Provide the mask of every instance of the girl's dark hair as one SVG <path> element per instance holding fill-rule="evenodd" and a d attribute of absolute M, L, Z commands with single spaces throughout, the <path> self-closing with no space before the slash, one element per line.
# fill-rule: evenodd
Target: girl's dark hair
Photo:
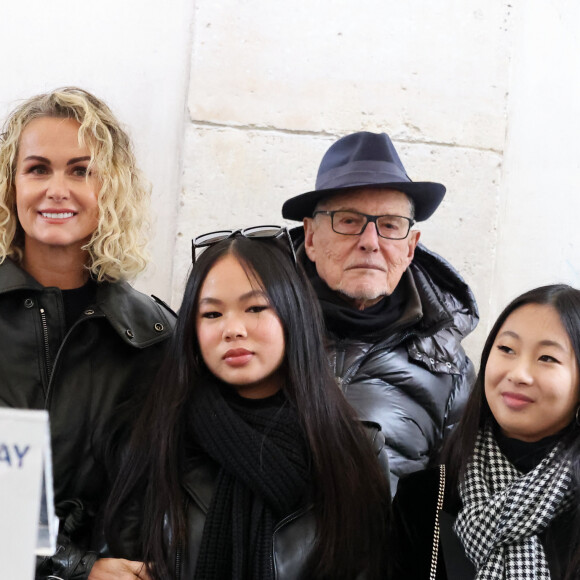
<path fill-rule="evenodd" d="M 384 578 L 390 506 L 388 480 L 382 472 L 367 435 L 333 379 L 324 348 L 321 317 L 317 299 L 304 275 L 292 261 L 287 248 L 282 248 L 277 241 L 249 239 L 242 236 L 235 236 L 210 247 L 201 254 L 191 270 L 174 333 L 166 358 L 137 422 L 108 503 L 105 525 L 110 546 L 120 541 L 119 520 L 135 493 L 144 493 L 142 533 L 137 555 L 145 562 L 152 562 L 151 573 L 156 580 L 170 577 L 171 559 L 177 546 L 186 544 L 187 525 L 180 482 L 180 465 L 185 456 L 187 415 L 194 391 L 206 387 L 200 378 L 205 371 L 196 334 L 196 316 L 199 293 L 206 276 L 218 260 L 227 255 L 233 255 L 245 269 L 252 282 L 261 286 L 280 319 L 285 332 L 285 396 L 294 406 L 309 443 L 313 471 L 314 505 L 317 526 L 314 550 L 308 563 L 309 577 L 321 579 L 352 579 L 365 569 L 369 578 Z M 168 550 L 166 544 L 165 516 L 173 532 Z"/>
<path fill-rule="evenodd" d="M 462 417 L 457 427 L 448 438 L 442 453 L 442 462 L 446 464 L 449 489 L 456 494 L 474 449 L 478 431 L 492 415 L 485 394 L 485 372 L 490 353 L 498 333 L 508 317 L 516 310 L 528 304 L 549 305 L 555 309 L 570 340 L 578 367 L 580 370 L 580 291 L 567 285 L 559 284 L 540 287 L 529 291 L 516 298 L 503 310 L 489 333 L 482 352 L 480 368 L 475 384 L 468 400 Z M 563 440 L 564 452 L 571 462 L 573 486 L 576 494 L 580 493 L 580 428 L 576 424 L 573 429 L 569 430 Z M 576 546 L 565 579 L 580 578 L 580 502 L 575 501 L 574 527 L 575 541 L 572 545 Z"/>

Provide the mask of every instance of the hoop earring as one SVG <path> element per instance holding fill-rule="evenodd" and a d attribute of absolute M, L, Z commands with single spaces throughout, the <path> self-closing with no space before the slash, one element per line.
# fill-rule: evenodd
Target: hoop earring
<path fill-rule="evenodd" d="M 576 425 L 580 427 L 580 404 L 577 408 L 576 414 L 575 415 L 575 419 Z"/>

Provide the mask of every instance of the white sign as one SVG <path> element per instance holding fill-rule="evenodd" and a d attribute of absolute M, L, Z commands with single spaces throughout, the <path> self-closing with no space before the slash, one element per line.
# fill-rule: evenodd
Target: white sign
<path fill-rule="evenodd" d="M 35 566 L 35 555 L 49 555 L 54 553 L 58 521 L 54 514 L 48 413 L 46 411 L 0 408 L 0 564 L 2 578 L 9 578 L 13 580 L 30 580 L 34 578 Z"/>

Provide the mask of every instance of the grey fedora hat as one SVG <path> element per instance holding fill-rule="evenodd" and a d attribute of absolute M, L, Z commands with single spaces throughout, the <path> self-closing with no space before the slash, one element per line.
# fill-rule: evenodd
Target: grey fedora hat
<path fill-rule="evenodd" d="M 390 138 L 386 133 L 357 132 L 346 136 L 335 142 L 325 154 L 320 165 L 314 190 L 294 197 L 285 202 L 282 209 L 283 218 L 294 220 L 301 220 L 305 217 L 311 217 L 317 203 L 325 197 L 357 188 L 387 188 L 401 191 L 411 198 L 415 207 L 415 221 L 424 221 L 432 215 L 443 199 L 446 189 L 443 184 L 431 182 L 414 182 L 410 180 Z"/>

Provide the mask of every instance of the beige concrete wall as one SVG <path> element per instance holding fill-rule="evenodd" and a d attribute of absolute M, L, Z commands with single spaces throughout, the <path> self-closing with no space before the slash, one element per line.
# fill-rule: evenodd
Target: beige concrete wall
<path fill-rule="evenodd" d="M 580 288 L 580 230 L 577 225 L 580 208 L 580 38 L 580 4 L 571 0 L 527 0 L 516 23 L 508 113 L 508 125 L 503 168 L 501 208 L 499 213 L 500 235 L 497 246 L 497 259 L 494 272 L 491 312 L 493 317 L 511 299 L 527 289 L 548 283 L 563 282 Z"/>

